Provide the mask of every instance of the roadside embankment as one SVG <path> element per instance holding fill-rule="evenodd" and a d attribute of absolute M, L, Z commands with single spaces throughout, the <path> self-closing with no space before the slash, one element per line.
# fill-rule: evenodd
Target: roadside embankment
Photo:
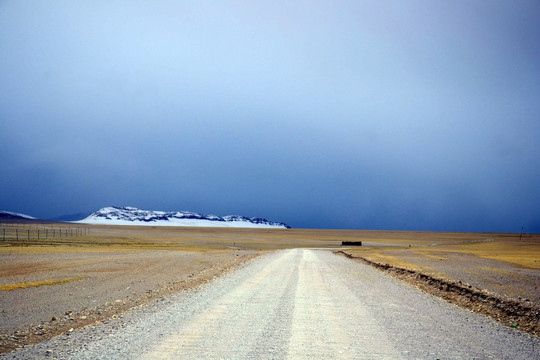
<path fill-rule="evenodd" d="M 540 336 L 540 306 L 529 301 L 521 300 L 504 299 L 485 290 L 476 288 L 460 281 L 451 281 L 435 277 L 415 270 L 398 267 L 383 263 L 372 261 L 366 258 L 359 256 L 354 256 L 343 251 L 337 251 L 334 253 L 343 255 L 348 258 L 367 264 L 409 283 L 428 293 L 438 296 L 450 302 L 468 309 L 472 311 L 486 315 L 504 324 L 521 330 L 536 336 Z"/>

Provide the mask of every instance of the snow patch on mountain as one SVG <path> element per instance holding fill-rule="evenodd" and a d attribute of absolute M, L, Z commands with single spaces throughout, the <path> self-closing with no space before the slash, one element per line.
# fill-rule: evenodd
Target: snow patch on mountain
<path fill-rule="evenodd" d="M 33 219 L 37 219 L 34 217 L 32 217 L 28 215 L 8 211 L 0 210 L 0 217 L 7 218 L 14 218 Z"/>
<path fill-rule="evenodd" d="M 248 218 L 243 216 L 231 215 L 222 217 L 215 215 L 203 215 L 188 211 L 178 211 L 172 212 L 144 210 L 133 207 L 105 207 L 93 213 L 84 219 L 75 222 L 79 223 L 113 225 L 139 225 L 162 226 L 225 227 L 262 228 L 290 228 L 285 223 L 271 222 L 263 218 Z"/>

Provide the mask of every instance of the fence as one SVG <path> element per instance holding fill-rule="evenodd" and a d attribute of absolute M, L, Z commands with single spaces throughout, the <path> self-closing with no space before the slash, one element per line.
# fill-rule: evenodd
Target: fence
<path fill-rule="evenodd" d="M 23 241 L 34 241 L 77 238 L 85 236 L 90 233 L 90 228 L 77 226 L 75 227 L 66 226 L 42 225 L 43 224 L 37 225 L 0 223 L 0 238 L 2 242 Z"/>

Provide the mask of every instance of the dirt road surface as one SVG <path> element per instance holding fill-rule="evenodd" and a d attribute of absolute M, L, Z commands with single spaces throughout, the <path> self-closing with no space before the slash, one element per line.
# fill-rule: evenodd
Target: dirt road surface
<path fill-rule="evenodd" d="M 370 267 L 333 254 L 329 251 L 296 249 L 281 251 L 259 257 L 234 271 L 195 289 L 172 296 L 152 307 L 142 307 L 107 323 L 74 331 L 23 349 L 3 355 L 0 359 L 58 358 L 63 359 L 325 359 L 332 358 L 353 359 L 540 359 L 540 339 L 501 325 L 486 317 L 470 312 L 420 291 Z"/>

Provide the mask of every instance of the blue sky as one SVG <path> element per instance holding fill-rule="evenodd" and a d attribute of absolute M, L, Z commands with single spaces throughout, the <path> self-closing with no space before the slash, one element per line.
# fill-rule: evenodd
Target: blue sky
<path fill-rule="evenodd" d="M 258 216 L 288 223 L 292 227 L 510 232 L 540 232 L 540 2 L 534 1 L 148 1 L 16 1 L 0 1 L 0 208 L 45 218 L 95 210 L 108 205 L 126 205 L 155 210 L 189 210 L 206 214 Z"/>

